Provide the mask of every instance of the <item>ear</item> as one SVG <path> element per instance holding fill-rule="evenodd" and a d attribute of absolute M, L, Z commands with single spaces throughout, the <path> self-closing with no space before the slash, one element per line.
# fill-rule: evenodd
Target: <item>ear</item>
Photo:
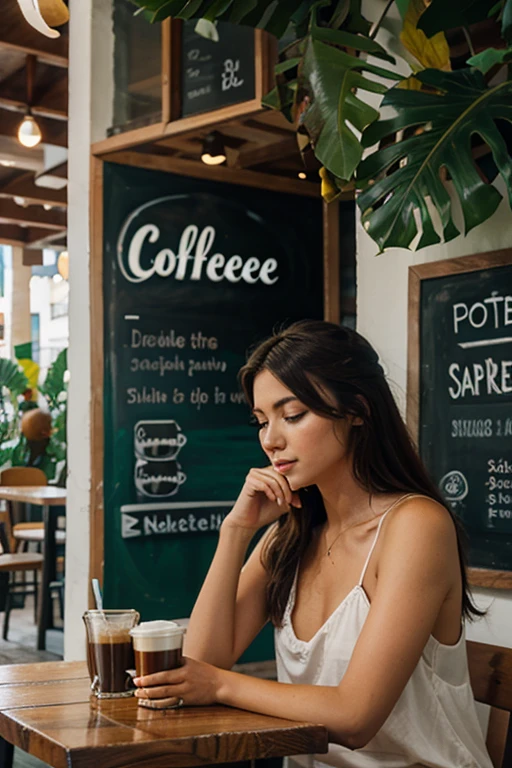
<path fill-rule="evenodd" d="M 362 405 L 366 415 L 369 416 L 370 414 L 370 408 L 367 399 L 362 395 L 358 394 L 356 396 L 358 400 Z M 355 417 L 353 421 L 353 426 L 361 426 L 365 423 L 362 417 Z"/>

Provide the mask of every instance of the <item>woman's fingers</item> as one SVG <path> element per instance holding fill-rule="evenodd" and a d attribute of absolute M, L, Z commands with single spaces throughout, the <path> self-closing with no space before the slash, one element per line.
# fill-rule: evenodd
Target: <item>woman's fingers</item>
<path fill-rule="evenodd" d="M 292 492 L 286 478 L 276 472 L 272 466 L 264 469 L 258 470 L 268 481 L 281 499 L 281 503 L 284 503 L 288 505 L 292 505 Z"/>
<path fill-rule="evenodd" d="M 165 709 L 173 707 L 177 708 L 179 703 L 179 697 L 170 697 L 168 698 L 160 699 L 156 700 L 152 699 L 140 699 L 138 705 L 149 709 Z"/>
<path fill-rule="evenodd" d="M 165 686 L 160 686 L 144 687 L 140 688 L 135 691 L 135 696 L 141 700 L 154 699 L 163 699 L 171 697 L 177 698 L 179 694 L 175 686 L 163 685 Z"/>

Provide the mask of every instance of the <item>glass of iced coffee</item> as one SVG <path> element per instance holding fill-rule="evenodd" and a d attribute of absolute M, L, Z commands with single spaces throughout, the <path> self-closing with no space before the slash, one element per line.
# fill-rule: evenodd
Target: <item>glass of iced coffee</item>
<path fill-rule="evenodd" d="M 130 672 L 134 666 L 133 646 L 130 631 L 138 624 L 140 617 L 139 613 L 132 609 L 127 610 L 90 610 L 85 612 L 83 616 L 87 635 L 87 660 L 91 683 L 91 689 L 97 697 L 101 699 L 132 696 L 134 690 Z"/>
<path fill-rule="evenodd" d="M 143 622 L 130 631 L 133 641 L 136 673 L 137 677 L 149 675 L 181 666 L 182 662 L 182 653 L 183 639 L 187 629 L 171 621 L 159 620 L 155 621 Z"/>

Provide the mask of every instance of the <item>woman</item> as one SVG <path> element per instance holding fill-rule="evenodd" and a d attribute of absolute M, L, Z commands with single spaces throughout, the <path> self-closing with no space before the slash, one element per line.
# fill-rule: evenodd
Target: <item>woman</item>
<path fill-rule="evenodd" d="M 182 668 L 139 679 L 137 695 L 152 704 L 201 705 L 219 703 L 279 717 L 321 723 L 330 730 L 329 754 L 295 758 L 298 763 L 356 768 L 404 768 L 421 762 L 433 768 L 492 768 L 476 716 L 468 674 L 463 620 L 479 614 L 468 592 L 461 529 L 426 473 L 413 448 L 373 348 L 358 333 L 323 321 L 302 321 L 258 345 L 241 371 L 241 383 L 258 425 L 260 442 L 270 465 L 250 470 L 236 504 L 222 525 L 217 551 L 193 612 L 186 642 L 186 660 Z M 274 623 L 279 682 L 251 678 L 228 671 L 269 619 Z M 256 531 L 271 524 L 245 564 L 246 551 Z"/>

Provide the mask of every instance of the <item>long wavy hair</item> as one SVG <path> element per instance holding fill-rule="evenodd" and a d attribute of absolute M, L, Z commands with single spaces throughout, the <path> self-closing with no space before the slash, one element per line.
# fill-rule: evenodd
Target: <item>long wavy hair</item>
<path fill-rule="evenodd" d="M 370 493 L 418 493 L 431 498 L 446 508 L 453 521 L 456 531 L 463 591 L 462 614 L 467 619 L 484 615 L 472 602 L 467 579 L 467 538 L 460 522 L 445 501 L 423 466 L 397 407 L 375 350 L 360 334 L 348 328 L 317 320 L 304 320 L 293 324 L 257 345 L 240 371 L 239 379 L 248 403 L 254 408 L 253 386 L 255 377 L 263 370 L 267 370 L 286 386 L 301 402 L 315 413 L 336 421 L 349 415 L 360 418 L 362 425 L 350 431 L 348 449 L 353 461 L 353 474 L 360 486 Z M 269 538 L 262 552 L 262 562 L 269 575 L 266 598 L 269 617 L 275 626 L 281 626 L 285 609 L 297 567 L 311 540 L 313 529 L 325 522 L 327 514 L 317 485 L 298 490 L 302 507 L 280 517 L 275 535 Z M 321 393 L 326 392 L 331 396 L 330 401 Z M 337 405 L 332 406 L 332 395 Z"/>

